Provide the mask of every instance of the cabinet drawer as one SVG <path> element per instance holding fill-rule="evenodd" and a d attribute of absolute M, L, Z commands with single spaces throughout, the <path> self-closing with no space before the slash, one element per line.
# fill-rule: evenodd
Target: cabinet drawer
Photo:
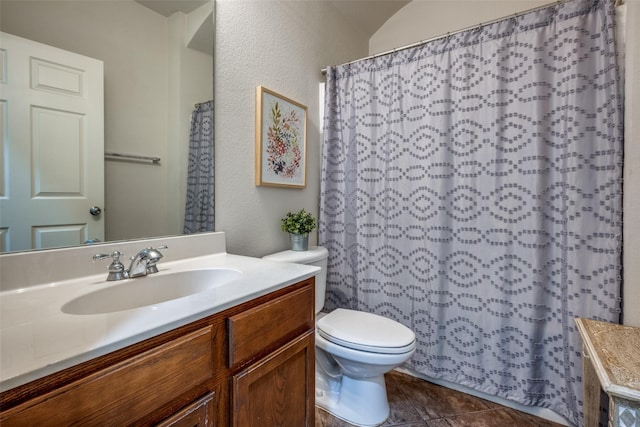
<path fill-rule="evenodd" d="M 2 426 L 67 425 L 127 425 L 170 402 L 180 395 L 213 377 L 212 344 L 212 328 L 208 326 L 138 355 L 126 361 L 114 365 L 5 412 L 1 418 Z"/>
<path fill-rule="evenodd" d="M 314 291 L 313 284 L 309 285 L 283 296 L 262 304 L 237 315 L 230 317 L 228 321 L 229 329 L 229 364 L 233 366 L 258 356 L 278 346 L 304 332 L 314 328 Z"/>

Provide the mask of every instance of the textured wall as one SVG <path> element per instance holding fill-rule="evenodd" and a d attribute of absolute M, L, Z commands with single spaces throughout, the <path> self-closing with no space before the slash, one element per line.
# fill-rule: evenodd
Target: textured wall
<path fill-rule="evenodd" d="M 349 27 L 328 2 L 318 1 L 270 1 L 218 0 L 216 4 L 215 98 L 216 114 L 216 229 L 226 232 L 229 253 L 257 256 L 289 248 L 288 236 L 280 230 L 280 218 L 289 211 L 299 211 L 302 207 L 318 216 L 320 153 L 319 84 L 325 80 L 319 70 L 328 65 L 342 63 L 367 54 L 368 39 L 356 29 Z M 307 184 L 305 189 L 291 189 L 254 186 L 255 122 L 255 90 L 260 84 L 308 107 L 307 139 Z M 316 244 L 316 232 L 311 235 L 310 244 Z"/>

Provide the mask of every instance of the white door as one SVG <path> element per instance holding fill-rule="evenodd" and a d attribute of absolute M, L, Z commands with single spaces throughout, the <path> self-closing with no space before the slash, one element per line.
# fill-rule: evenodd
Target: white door
<path fill-rule="evenodd" d="M 104 142 L 103 65 L 101 61 L 0 32 L 0 251 L 10 251 L 76 245 L 94 237 L 104 241 L 104 213 L 93 215 L 90 211 L 94 206 L 102 210 L 104 201 Z"/>

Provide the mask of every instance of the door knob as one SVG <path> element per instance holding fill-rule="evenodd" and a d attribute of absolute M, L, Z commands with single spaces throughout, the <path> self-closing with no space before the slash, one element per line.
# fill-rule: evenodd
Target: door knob
<path fill-rule="evenodd" d="M 101 213 L 101 208 L 96 206 L 92 206 L 89 210 L 90 214 L 94 216 L 99 216 Z"/>

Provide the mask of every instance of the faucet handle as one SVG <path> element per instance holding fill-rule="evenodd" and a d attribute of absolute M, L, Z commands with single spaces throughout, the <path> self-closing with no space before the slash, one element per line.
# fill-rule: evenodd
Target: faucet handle
<path fill-rule="evenodd" d="M 120 280 L 128 278 L 128 274 L 124 266 L 119 259 L 123 254 L 123 253 L 119 251 L 115 251 L 110 254 L 96 254 L 92 257 L 94 261 L 102 260 L 108 258 L 114 259 L 108 268 L 108 272 L 107 281 L 113 281 Z"/>
<path fill-rule="evenodd" d="M 147 274 L 157 273 L 158 269 L 156 264 L 164 255 L 159 251 L 165 249 L 169 248 L 165 245 L 163 245 L 156 248 L 151 247 L 147 248 Z"/>
<path fill-rule="evenodd" d="M 108 258 L 113 258 L 114 262 L 119 261 L 119 257 L 125 254 L 119 251 L 114 251 L 113 253 L 109 254 L 99 253 L 94 255 L 93 258 L 94 261 L 102 260 Z"/>
<path fill-rule="evenodd" d="M 149 259 L 159 259 L 163 257 L 163 254 L 159 251 L 169 248 L 165 245 L 160 246 L 156 247 L 158 248 L 154 248 L 150 246 L 145 249 L 146 255 Z"/>

